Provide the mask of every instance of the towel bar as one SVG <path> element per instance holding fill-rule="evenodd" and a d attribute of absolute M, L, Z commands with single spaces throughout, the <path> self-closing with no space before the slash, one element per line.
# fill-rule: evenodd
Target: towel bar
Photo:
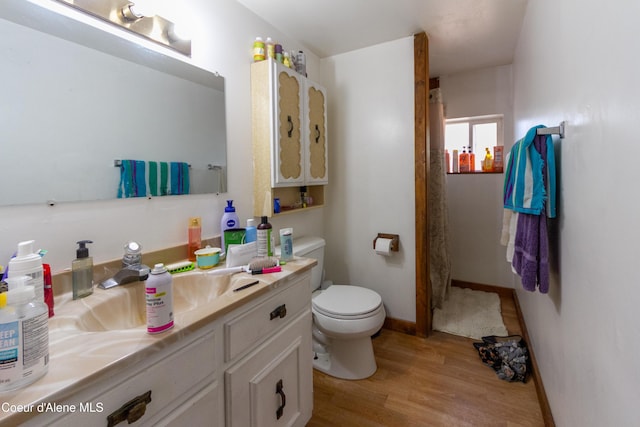
<path fill-rule="evenodd" d="M 117 159 L 115 160 L 114 161 L 114 167 L 121 167 L 122 165 L 122 160 Z M 191 168 L 191 164 L 188 164 L 188 167 Z"/>
<path fill-rule="evenodd" d="M 537 131 L 537 135 L 549 135 L 558 134 L 562 140 L 565 136 L 565 129 L 566 121 L 562 121 L 557 127 L 543 128 L 538 128 Z"/>

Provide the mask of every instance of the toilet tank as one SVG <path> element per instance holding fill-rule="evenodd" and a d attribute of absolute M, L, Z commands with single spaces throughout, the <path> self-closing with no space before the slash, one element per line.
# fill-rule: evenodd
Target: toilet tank
<path fill-rule="evenodd" d="M 311 290 L 313 291 L 320 288 L 322 282 L 325 240 L 319 237 L 305 236 L 293 240 L 293 252 L 295 256 L 310 258 L 317 260 L 317 265 L 311 269 Z"/>

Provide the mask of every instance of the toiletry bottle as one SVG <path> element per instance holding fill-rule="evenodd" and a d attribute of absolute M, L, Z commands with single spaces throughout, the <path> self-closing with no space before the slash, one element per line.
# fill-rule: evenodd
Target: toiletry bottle
<path fill-rule="evenodd" d="M 44 302 L 44 286 L 43 275 L 42 258 L 39 253 L 34 253 L 33 248 L 34 239 L 18 243 L 18 250 L 16 256 L 9 261 L 8 268 L 8 277 L 28 276 L 33 279 L 32 284 L 38 301 Z"/>
<path fill-rule="evenodd" d="M 459 168 L 461 173 L 469 172 L 469 156 L 466 151 L 466 147 L 463 147 L 463 151 L 461 155 L 460 153 L 459 160 Z"/>
<path fill-rule="evenodd" d="M 285 262 L 293 258 L 293 235 L 292 237 L 293 229 L 291 228 L 284 228 L 280 230 L 280 245 L 281 251 L 280 260 Z"/>
<path fill-rule="evenodd" d="M 258 62 L 264 60 L 265 58 L 265 44 L 262 38 L 257 36 L 253 44 L 253 56 L 254 62 Z"/>
<path fill-rule="evenodd" d="M 301 205 L 304 209 L 305 208 L 308 206 L 307 191 L 307 186 L 301 186 L 300 189 L 300 197 Z"/>
<path fill-rule="evenodd" d="M 170 329 L 174 326 L 173 313 L 172 276 L 167 271 L 163 263 L 157 263 L 154 267 L 145 283 L 146 316 L 147 318 L 147 332 L 151 334 L 159 333 Z"/>
<path fill-rule="evenodd" d="M 282 45 L 278 43 L 276 43 L 275 46 L 275 56 L 276 62 L 283 64 L 283 52 Z"/>
<path fill-rule="evenodd" d="M 257 240 L 257 229 L 255 225 L 255 220 L 252 218 L 248 219 L 247 220 L 247 225 L 245 231 L 245 243 L 249 243 L 254 242 Z"/>
<path fill-rule="evenodd" d="M 265 42 L 265 49 L 266 51 L 265 56 L 268 58 L 275 59 L 275 42 L 270 38 L 272 37 L 267 37 L 266 41 Z"/>
<path fill-rule="evenodd" d="M 469 158 L 469 171 L 471 172 L 475 172 L 475 155 L 472 151 L 472 147 L 470 145 L 469 148 L 469 154 L 468 152 Z"/>
<path fill-rule="evenodd" d="M 195 262 L 196 258 L 195 251 L 199 250 L 202 246 L 201 235 L 201 217 L 193 217 L 189 219 L 188 236 L 188 257 L 189 261 Z"/>
<path fill-rule="evenodd" d="M 449 154 L 448 150 L 445 150 L 445 169 L 446 173 L 450 173 L 451 171 L 450 156 L 450 152 Z"/>
<path fill-rule="evenodd" d="M 268 221 L 268 216 L 261 216 L 261 224 L 258 225 L 257 230 L 257 256 L 260 258 L 269 257 L 273 255 L 273 246 L 272 225 Z"/>
<path fill-rule="evenodd" d="M 493 169 L 493 159 L 490 151 L 488 147 L 486 149 L 485 158 L 483 162 L 483 171 L 487 172 L 491 172 Z"/>
<path fill-rule="evenodd" d="M 35 382 L 48 371 L 49 350 L 48 310 L 45 304 L 35 296 L 34 287 L 29 284 L 35 281 L 28 276 L 15 276 L 7 279 L 8 285 L 8 291 L 0 295 L 0 331 L 2 331 L 2 350 L 0 354 L 0 391 L 13 390 Z"/>
<path fill-rule="evenodd" d="M 300 74 L 306 77 L 307 77 L 306 64 L 306 57 L 303 51 L 301 50 L 296 53 L 295 67 L 296 65 L 296 71 Z"/>
<path fill-rule="evenodd" d="M 459 171 L 459 159 L 458 150 L 453 150 L 453 156 L 452 169 L 453 173 L 458 173 Z"/>
<path fill-rule="evenodd" d="M 283 65 L 289 68 L 292 68 L 292 66 L 289 52 L 285 51 L 283 54 Z"/>
<path fill-rule="evenodd" d="M 80 246 L 77 250 L 77 258 L 72 263 L 72 294 L 74 300 L 85 297 L 93 293 L 93 262 L 92 257 L 89 256 L 89 250 L 85 245 L 93 242 L 89 240 L 81 240 L 76 243 Z"/>
<path fill-rule="evenodd" d="M 223 254 L 225 251 L 225 246 L 224 231 L 230 229 L 234 229 L 239 227 L 239 219 L 234 206 L 233 205 L 233 200 L 227 200 L 227 207 L 225 207 L 225 212 L 222 217 L 221 222 L 221 247 Z"/>
<path fill-rule="evenodd" d="M 43 269 L 44 297 L 44 301 L 48 308 L 49 318 L 54 316 L 54 299 L 52 285 L 52 280 L 50 264 L 43 264 Z"/>

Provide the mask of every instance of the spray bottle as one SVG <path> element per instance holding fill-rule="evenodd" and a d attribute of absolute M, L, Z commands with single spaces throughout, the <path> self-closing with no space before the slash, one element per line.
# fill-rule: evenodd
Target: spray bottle
<path fill-rule="evenodd" d="M 9 261 L 8 277 L 28 276 L 33 279 L 31 285 L 33 285 L 36 297 L 39 301 L 44 302 L 44 286 L 42 257 L 38 253 L 34 253 L 33 246 L 35 240 L 31 240 L 18 243 L 18 250 L 16 256 Z"/>

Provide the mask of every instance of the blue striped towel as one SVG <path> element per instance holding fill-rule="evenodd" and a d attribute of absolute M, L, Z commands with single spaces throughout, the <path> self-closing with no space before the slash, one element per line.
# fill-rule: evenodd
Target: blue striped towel
<path fill-rule="evenodd" d="M 120 183 L 118 189 L 118 198 L 142 197 L 146 197 L 147 194 L 146 173 L 145 161 L 129 160 L 122 160 L 121 165 Z"/>
<path fill-rule="evenodd" d="M 171 168 L 171 195 L 189 194 L 190 189 L 189 166 L 186 162 L 171 162 L 170 166 Z"/>

